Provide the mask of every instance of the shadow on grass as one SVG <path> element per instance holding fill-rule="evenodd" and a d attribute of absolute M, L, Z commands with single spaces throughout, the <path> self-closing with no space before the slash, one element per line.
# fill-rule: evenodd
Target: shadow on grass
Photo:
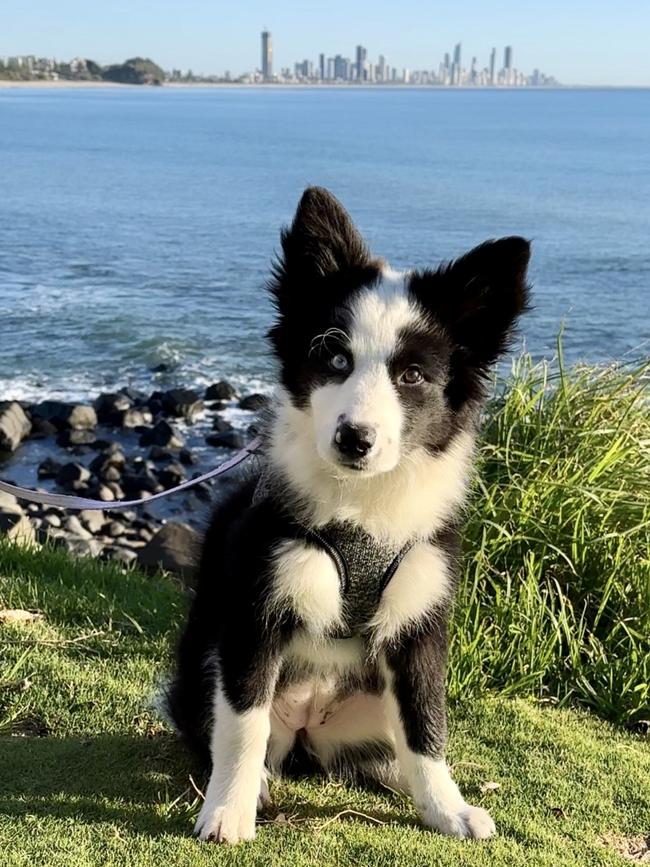
<path fill-rule="evenodd" d="M 69 818 L 88 823 L 107 822 L 129 827 L 133 831 L 154 835 L 190 832 L 190 809 L 195 797 L 190 782 L 191 762 L 176 740 L 168 734 L 151 739 L 126 735 L 106 735 L 92 738 L 32 738 L 0 737 L 0 813 L 17 817 L 28 815 L 56 818 Z"/>
<path fill-rule="evenodd" d="M 18 819 L 27 816 L 55 819 L 72 819 L 76 822 L 115 824 L 122 829 L 155 837 L 166 835 L 190 835 L 199 809 L 197 796 L 190 781 L 190 774 L 200 788 L 206 783 L 205 774 L 195 766 L 190 755 L 172 735 L 164 734 L 151 739 L 127 735 L 69 738 L 0 736 L 0 813 Z M 286 810 L 299 813 L 300 821 L 326 821 L 346 811 L 354 799 L 347 786 L 343 786 L 335 803 L 324 805 L 306 803 L 301 797 L 298 811 L 281 801 L 271 805 L 263 823 L 274 825 L 273 819 Z M 370 810 L 348 815 L 351 819 L 366 824 L 381 823 L 410 826 L 417 823 L 403 816 L 396 803 L 394 812 Z M 324 778 L 315 776 L 308 779 L 316 784 Z"/>

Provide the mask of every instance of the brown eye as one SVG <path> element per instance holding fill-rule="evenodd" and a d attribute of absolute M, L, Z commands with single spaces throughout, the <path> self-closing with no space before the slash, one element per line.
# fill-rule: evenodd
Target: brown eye
<path fill-rule="evenodd" d="M 424 381 L 424 377 L 419 367 L 415 365 L 412 365 L 403 372 L 399 378 L 400 385 L 401 384 L 412 386 L 413 385 L 418 385 Z"/>

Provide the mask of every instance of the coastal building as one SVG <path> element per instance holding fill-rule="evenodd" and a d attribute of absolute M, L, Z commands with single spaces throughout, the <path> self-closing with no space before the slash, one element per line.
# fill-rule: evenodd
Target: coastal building
<path fill-rule="evenodd" d="M 267 81 L 273 78 L 273 57 L 272 36 L 270 32 L 265 30 L 261 33 L 262 49 L 262 59 L 261 68 L 263 79 Z"/>
<path fill-rule="evenodd" d="M 367 49 L 360 45 L 357 45 L 356 49 L 355 78 L 359 81 L 365 80 L 367 76 L 366 73 Z"/>

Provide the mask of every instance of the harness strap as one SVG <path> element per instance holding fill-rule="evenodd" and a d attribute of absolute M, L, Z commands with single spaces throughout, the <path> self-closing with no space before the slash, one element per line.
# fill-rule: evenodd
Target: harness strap
<path fill-rule="evenodd" d="M 347 635 L 340 635 L 336 637 L 349 637 L 354 634 L 354 627 L 358 625 L 359 614 L 363 611 L 368 614 L 367 603 L 358 601 L 359 590 L 370 592 L 368 598 L 375 609 L 379 604 L 383 593 L 395 574 L 402 560 L 414 545 L 413 541 L 407 542 L 390 560 L 387 566 L 381 562 L 381 555 L 375 554 L 382 570 L 378 580 L 371 581 L 367 580 L 370 576 L 361 575 L 361 579 L 352 574 L 347 557 L 336 540 L 336 525 L 333 532 L 326 527 L 319 530 L 300 528 L 300 535 L 308 542 L 326 552 L 334 563 L 338 576 L 343 599 L 361 606 L 361 611 L 350 611 L 353 622 Z M 363 534 L 364 538 L 363 544 L 372 546 L 373 542 L 367 534 Z"/>

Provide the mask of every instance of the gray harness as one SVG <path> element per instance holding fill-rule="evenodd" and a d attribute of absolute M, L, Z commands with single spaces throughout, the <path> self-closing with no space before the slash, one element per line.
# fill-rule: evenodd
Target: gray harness
<path fill-rule="evenodd" d="M 332 634 L 331 638 L 347 638 L 361 633 L 377 611 L 383 592 L 391 580 L 404 557 L 412 547 L 413 541 L 398 549 L 379 542 L 361 528 L 346 522 L 333 522 L 316 530 L 298 526 L 296 535 L 303 538 L 307 543 L 319 548 L 328 554 L 336 567 L 340 583 L 345 627 Z"/>
<path fill-rule="evenodd" d="M 361 633 L 377 611 L 383 593 L 403 559 L 415 542 L 410 541 L 400 548 L 381 543 L 363 529 L 349 522 L 332 522 L 316 529 L 307 527 L 296 521 L 292 521 L 293 537 L 326 552 L 331 559 L 337 571 L 343 603 L 344 627 L 330 633 L 330 638 L 349 638 Z M 281 499 L 279 492 L 274 496 L 278 486 L 274 485 L 268 466 L 263 469 L 253 495 L 253 505 L 267 499 L 280 503 Z"/>

